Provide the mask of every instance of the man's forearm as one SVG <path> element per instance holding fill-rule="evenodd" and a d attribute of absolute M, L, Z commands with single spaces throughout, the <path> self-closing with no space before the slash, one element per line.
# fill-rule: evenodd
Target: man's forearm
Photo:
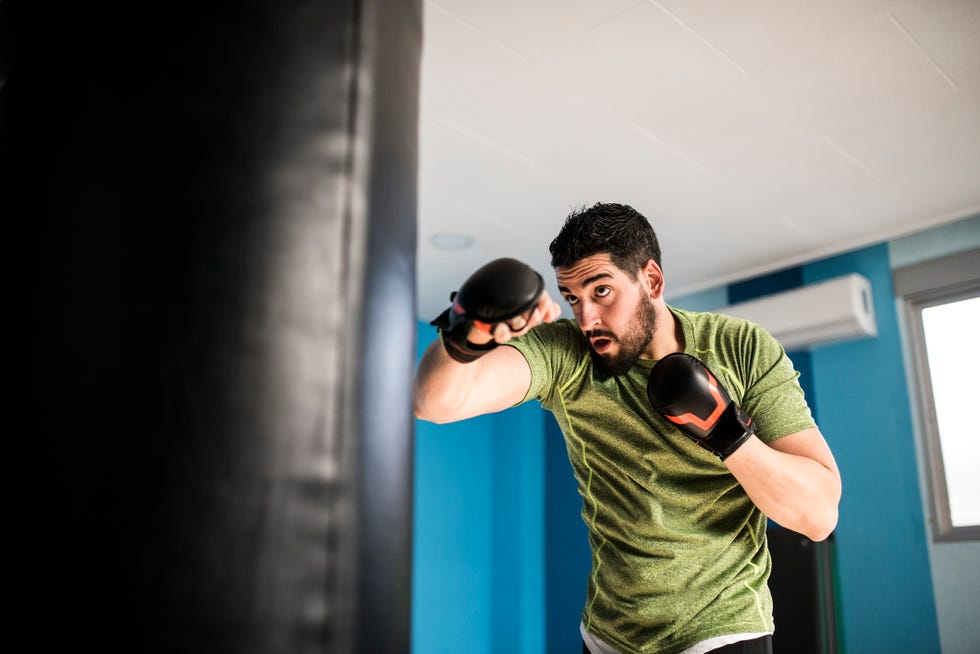
<path fill-rule="evenodd" d="M 778 524 L 817 541 L 826 539 L 836 526 L 841 492 L 840 478 L 836 470 L 811 457 L 780 450 L 770 446 L 753 436 L 724 462 L 759 509 Z"/>

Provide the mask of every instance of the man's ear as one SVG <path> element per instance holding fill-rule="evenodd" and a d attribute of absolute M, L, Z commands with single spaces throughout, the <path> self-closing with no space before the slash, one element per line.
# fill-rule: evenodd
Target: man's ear
<path fill-rule="evenodd" d="M 649 259 L 641 271 L 641 277 L 645 280 L 651 299 L 657 299 L 663 296 L 664 290 L 664 279 L 662 269 L 653 259 Z"/>

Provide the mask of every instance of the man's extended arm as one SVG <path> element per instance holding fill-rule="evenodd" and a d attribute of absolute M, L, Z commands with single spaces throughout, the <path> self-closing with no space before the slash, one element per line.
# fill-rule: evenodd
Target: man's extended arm
<path fill-rule="evenodd" d="M 414 411 L 417 418 L 440 423 L 451 422 L 502 410 L 517 404 L 525 397 L 531 382 L 530 368 L 523 356 L 514 347 L 497 347 L 471 362 L 463 364 L 449 356 L 441 340 L 437 339 L 428 347 L 418 366 L 413 384 Z M 539 324 L 552 321 L 559 317 L 561 309 L 550 297 L 547 292 L 543 292 L 535 308 L 522 329 L 512 330 L 502 322 L 491 335 L 474 328 L 470 330 L 469 341 L 480 344 L 493 339 L 502 344 Z"/>

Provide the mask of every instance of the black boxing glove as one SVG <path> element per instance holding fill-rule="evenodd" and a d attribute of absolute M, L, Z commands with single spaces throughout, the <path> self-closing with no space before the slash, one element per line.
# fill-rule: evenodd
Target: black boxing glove
<path fill-rule="evenodd" d="M 671 353 L 654 365 L 647 386 L 647 395 L 654 409 L 700 446 L 710 451 L 724 460 L 746 441 L 754 432 L 755 426 L 750 417 L 734 402 L 712 372 L 698 358 L 682 353 Z"/>
<path fill-rule="evenodd" d="M 450 295 L 452 305 L 430 323 L 438 328 L 444 346 L 448 354 L 457 361 L 464 363 L 471 362 L 498 346 L 494 339 L 485 344 L 476 344 L 468 340 L 468 335 L 473 327 L 492 335 L 495 327 L 502 322 L 506 322 L 533 309 L 544 289 L 544 279 L 534 270 L 522 262 L 509 258 L 501 258 L 488 263 L 472 274 L 458 290 Z"/>

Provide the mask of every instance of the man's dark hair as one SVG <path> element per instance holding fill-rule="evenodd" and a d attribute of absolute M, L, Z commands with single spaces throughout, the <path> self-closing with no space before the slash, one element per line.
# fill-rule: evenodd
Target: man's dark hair
<path fill-rule="evenodd" d="M 613 264 L 626 273 L 634 275 L 651 259 L 661 266 L 661 251 L 655 232 L 646 218 L 630 206 L 612 203 L 597 203 L 589 208 L 583 207 L 570 213 L 557 237 L 550 243 L 551 263 L 554 268 L 567 267 L 588 256 L 600 253 L 608 253 Z"/>

